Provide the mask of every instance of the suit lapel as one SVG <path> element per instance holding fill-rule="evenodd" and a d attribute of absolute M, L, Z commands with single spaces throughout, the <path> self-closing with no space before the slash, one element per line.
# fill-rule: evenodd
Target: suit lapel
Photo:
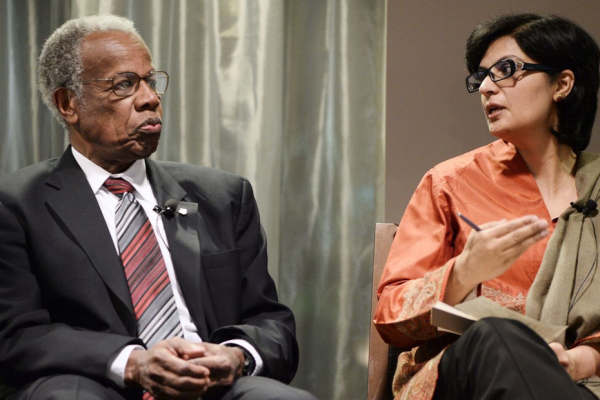
<path fill-rule="evenodd" d="M 199 235 L 199 229 L 204 225 L 201 216 L 198 211 L 198 203 L 186 201 L 186 192 L 165 169 L 150 160 L 146 160 L 148 177 L 159 205 L 164 205 L 167 200 L 172 199 L 178 200 L 178 211 L 171 217 L 163 217 L 163 223 L 169 246 L 171 256 L 179 285 L 186 304 L 200 336 L 205 341 L 209 336 L 208 324 L 212 326 L 216 321 L 204 278 L 201 272 L 201 253 Z"/>
<path fill-rule="evenodd" d="M 47 199 L 47 204 L 63 222 L 67 229 L 72 234 L 71 238 L 80 245 L 87 255 L 91 263 L 120 304 L 117 304 L 118 310 L 130 333 L 136 335 L 136 322 L 130 295 L 120 259 L 115 250 L 113 242 L 94 194 L 90 188 L 85 175 L 76 162 L 69 147 L 60 160 L 56 167 L 48 177 L 47 184 L 59 189 Z"/>

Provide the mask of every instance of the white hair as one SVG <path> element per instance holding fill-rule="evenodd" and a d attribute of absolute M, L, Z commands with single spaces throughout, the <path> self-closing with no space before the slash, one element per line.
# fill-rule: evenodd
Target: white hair
<path fill-rule="evenodd" d="M 112 15 L 103 16 L 88 16 L 70 20 L 57 29 L 45 42 L 38 61 L 38 85 L 43 101 L 61 124 L 67 127 L 53 100 L 53 92 L 60 87 L 67 88 L 77 96 L 81 96 L 82 90 L 81 75 L 83 71 L 83 63 L 81 55 L 81 43 L 83 38 L 92 33 L 99 32 L 124 32 L 132 35 L 142 43 L 145 43 L 136 29 L 132 21 L 123 17 Z"/>

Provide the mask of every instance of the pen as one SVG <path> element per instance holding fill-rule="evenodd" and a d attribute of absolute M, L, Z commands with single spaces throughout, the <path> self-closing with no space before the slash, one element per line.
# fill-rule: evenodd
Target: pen
<path fill-rule="evenodd" d="M 457 213 L 460 218 L 464 221 L 477 232 L 481 231 L 481 228 L 478 226 L 465 216 L 460 213 Z"/>

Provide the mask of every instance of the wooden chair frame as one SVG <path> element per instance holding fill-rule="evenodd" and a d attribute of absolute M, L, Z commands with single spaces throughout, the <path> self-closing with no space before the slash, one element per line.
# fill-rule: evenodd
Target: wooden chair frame
<path fill-rule="evenodd" d="M 391 387 L 391 383 L 397 359 L 398 351 L 384 342 L 377 332 L 373 323 L 371 323 L 369 346 L 368 373 L 367 400 L 387 400 L 392 398 Z M 372 294 L 371 309 L 371 321 L 373 321 L 377 302 L 377 288 L 380 281 L 384 266 L 396 232 L 398 228 L 396 224 L 390 223 L 377 223 L 375 230 L 374 259 L 373 266 Z"/>

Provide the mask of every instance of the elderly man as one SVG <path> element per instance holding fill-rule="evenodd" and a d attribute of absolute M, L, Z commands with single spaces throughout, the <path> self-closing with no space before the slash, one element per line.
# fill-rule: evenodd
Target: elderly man
<path fill-rule="evenodd" d="M 39 62 L 39 85 L 44 101 L 68 131 L 70 145 L 60 159 L 49 160 L 10 174 L 0 181 L 0 380 L 11 393 L 9 399 L 182 399 L 315 399 L 309 394 L 286 385 L 294 375 L 299 361 L 292 311 L 278 302 L 275 286 L 267 270 L 266 244 L 250 184 L 245 179 L 210 168 L 147 160 L 157 148 L 161 132 L 161 96 L 168 88 L 168 73 L 155 70 L 150 52 L 130 21 L 116 16 L 94 16 L 68 21 L 46 41 Z"/>

